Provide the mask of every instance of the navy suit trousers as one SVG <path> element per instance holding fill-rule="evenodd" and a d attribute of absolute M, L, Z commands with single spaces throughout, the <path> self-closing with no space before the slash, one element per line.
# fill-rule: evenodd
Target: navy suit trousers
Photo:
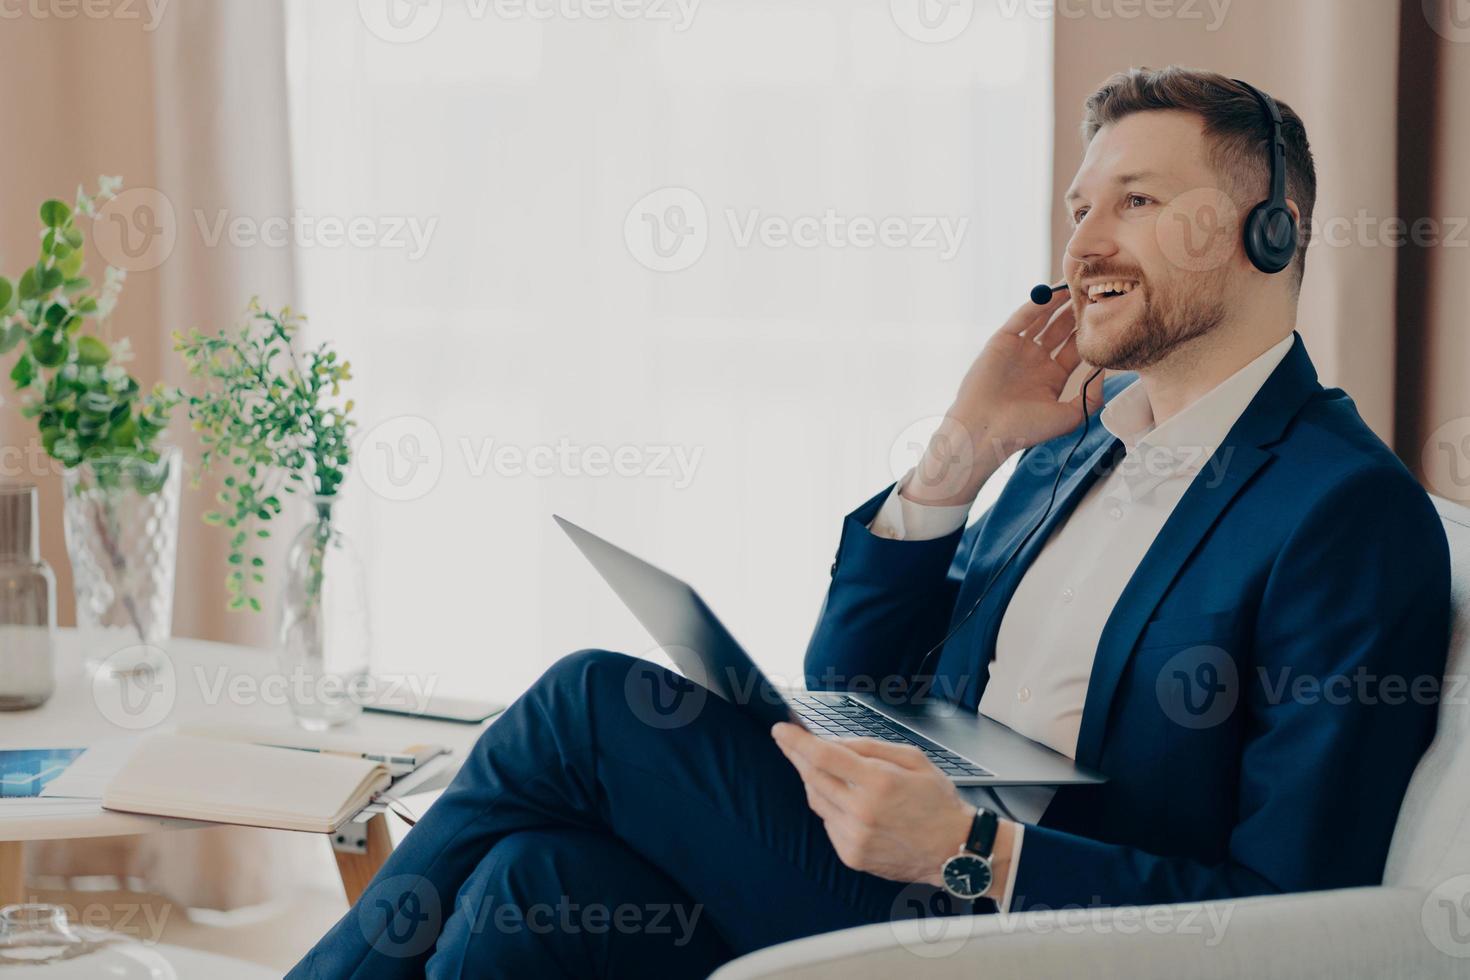
<path fill-rule="evenodd" d="M 291 979 L 628 976 L 703 977 L 727 959 L 782 941 L 857 925 L 963 911 L 931 886 L 890 881 L 844 867 L 808 805 L 803 784 L 762 725 L 703 688 L 650 662 L 604 651 L 582 651 L 559 660 L 481 736 L 453 783 L 399 845 L 358 902 L 289 974 Z"/>

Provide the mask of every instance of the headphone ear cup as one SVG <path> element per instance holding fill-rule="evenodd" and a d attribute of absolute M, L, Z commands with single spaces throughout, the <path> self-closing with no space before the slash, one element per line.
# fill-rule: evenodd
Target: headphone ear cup
<path fill-rule="evenodd" d="M 1246 254 L 1254 266 L 1264 273 L 1273 274 L 1283 271 L 1291 262 L 1297 248 L 1297 237 L 1295 223 L 1290 211 L 1286 207 L 1263 201 L 1254 207 L 1246 219 L 1244 230 L 1244 239 Z"/>

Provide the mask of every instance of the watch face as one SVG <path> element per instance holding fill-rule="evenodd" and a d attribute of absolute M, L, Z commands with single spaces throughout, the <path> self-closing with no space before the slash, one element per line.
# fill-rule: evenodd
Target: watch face
<path fill-rule="evenodd" d="M 978 855 L 960 854 L 948 859 L 942 869 L 942 877 L 946 890 L 957 897 L 965 899 L 974 899 L 983 894 L 990 886 L 992 879 L 992 872 L 988 861 Z"/>

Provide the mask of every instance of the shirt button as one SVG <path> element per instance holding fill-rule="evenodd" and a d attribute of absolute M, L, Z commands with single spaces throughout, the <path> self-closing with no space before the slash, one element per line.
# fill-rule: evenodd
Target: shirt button
<path fill-rule="evenodd" d="M 1029 701 L 1031 697 L 1031 692 L 1029 687 L 1023 686 L 1018 690 L 1016 695 L 1018 702 L 1024 703 Z"/>
<path fill-rule="evenodd" d="M 1123 510 L 1121 506 L 1115 503 L 1109 507 L 1107 514 L 1112 520 L 1120 520 L 1123 515 Z"/>
<path fill-rule="evenodd" d="M 1075 591 L 1071 588 L 1065 588 L 1061 593 L 1061 598 L 1064 603 L 1070 603 L 1075 597 Z"/>

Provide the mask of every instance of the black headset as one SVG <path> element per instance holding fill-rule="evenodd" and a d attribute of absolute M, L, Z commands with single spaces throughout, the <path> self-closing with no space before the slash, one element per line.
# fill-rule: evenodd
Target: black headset
<path fill-rule="evenodd" d="M 1296 223 L 1286 203 L 1286 153 L 1282 117 L 1278 106 L 1269 95 L 1240 79 L 1234 79 L 1235 83 L 1249 91 L 1261 106 L 1270 126 L 1270 179 L 1269 196 L 1250 211 L 1244 223 L 1244 247 L 1247 256 L 1256 268 L 1267 274 L 1279 273 L 1290 264 L 1296 252 L 1298 241 Z"/>

